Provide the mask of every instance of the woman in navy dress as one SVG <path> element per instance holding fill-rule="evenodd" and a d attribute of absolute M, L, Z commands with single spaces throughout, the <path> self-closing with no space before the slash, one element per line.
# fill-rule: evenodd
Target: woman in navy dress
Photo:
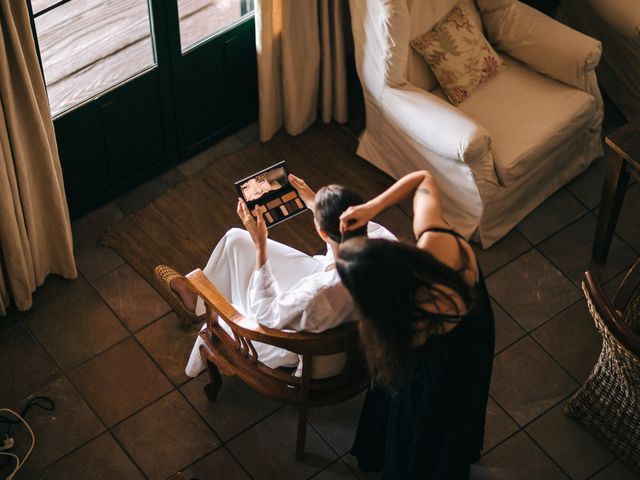
<path fill-rule="evenodd" d="M 415 244 L 379 240 L 353 239 L 342 244 L 336 265 L 342 280 L 352 294 L 359 312 L 361 337 L 372 376 L 372 386 L 367 394 L 352 451 L 363 471 L 384 471 L 384 479 L 469 479 L 470 465 L 479 459 L 483 444 L 484 426 L 494 347 L 494 321 L 488 294 L 473 251 L 464 238 L 449 226 L 443 217 L 437 186 L 428 172 L 420 171 L 405 176 L 377 197 L 364 204 L 349 208 L 341 217 L 341 229 L 345 231 L 360 227 L 387 208 L 413 195 Z"/>

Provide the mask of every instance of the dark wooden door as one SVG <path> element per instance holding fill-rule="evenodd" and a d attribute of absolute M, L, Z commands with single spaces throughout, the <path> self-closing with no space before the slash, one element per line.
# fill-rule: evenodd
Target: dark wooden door
<path fill-rule="evenodd" d="M 180 153 L 183 158 L 189 158 L 234 130 L 257 117 L 257 76 L 254 20 L 252 15 L 253 3 L 249 0 L 230 0 L 225 3 L 226 8 L 213 9 L 211 0 L 179 0 L 171 16 L 178 20 L 178 28 L 171 28 L 173 73 L 176 92 L 176 110 L 180 143 Z M 209 8 L 209 23 L 199 28 L 190 24 L 191 13 Z"/>
<path fill-rule="evenodd" d="M 137 184 L 189 157 L 257 117 L 257 82 L 252 4 L 249 0 L 82 0 L 30 0 L 33 27 L 49 96 L 71 216 L 79 216 Z M 230 23 L 217 31 L 207 32 L 209 22 L 202 16 L 216 11 L 218 4 L 231 5 Z M 185 43 L 197 39 L 185 49 L 181 48 L 181 33 Z"/>

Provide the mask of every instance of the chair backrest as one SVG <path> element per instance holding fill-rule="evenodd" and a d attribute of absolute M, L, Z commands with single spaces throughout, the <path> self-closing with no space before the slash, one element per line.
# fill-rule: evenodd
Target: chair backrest
<path fill-rule="evenodd" d="M 599 281 L 594 273 L 590 272 L 586 272 L 582 287 L 587 301 L 588 307 L 605 342 L 610 340 L 618 346 L 629 355 L 640 362 L 640 336 L 627 325 L 626 325 L 621 316 L 611 304 L 603 292 Z"/>
<path fill-rule="evenodd" d="M 348 386 L 344 392 L 349 392 L 352 387 L 361 389 L 366 383 L 366 370 L 359 351 L 358 329 L 356 322 L 349 322 L 319 333 L 284 331 L 263 326 L 252 320 L 245 317 L 218 291 L 201 270 L 197 269 L 186 276 L 192 288 L 204 301 L 207 308 L 207 329 L 215 338 L 216 348 L 224 359 L 220 359 L 222 370 L 231 371 L 263 393 L 286 402 L 291 402 L 290 393 L 296 393 L 292 390 L 281 392 L 276 391 L 280 386 L 302 388 L 302 383 L 310 381 L 313 388 L 312 369 L 315 358 L 341 353 L 346 355 L 346 362 L 341 372 L 330 379 L 317 380 L 322 389 L 339 385 Z M 290 351 L 302 356 L 302 377 L 296 377 L 280 370 L 270 368 L 261 362 L 253 344 L 254 340 Z M 229 335 L 218 323 L 218 317 L 228 325 L 234 335 Z"/>

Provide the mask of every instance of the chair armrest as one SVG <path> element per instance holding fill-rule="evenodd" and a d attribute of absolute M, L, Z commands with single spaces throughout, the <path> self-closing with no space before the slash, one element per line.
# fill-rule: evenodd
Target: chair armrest
<path fill-rule="evenodd" d="M 387 87 L 383 95 L 383 107 L 386 115 L 404 133 L 414 141 L 434 153 L 444 158 L 471 164 L 486 155 L 490 150 L 490 137 L 487 129 L 465 113 L 444 100 L 427 91 L 407 83 L 399 87 Z"/>
<path fill-rule="evenodd" d="M 593 83 L 590 78 L 599 62 L 602 50 L 600 42 L 562 24 L 527 5 L 517 1 L 478 0 L 478 3 L 489 40 L 497 49 L 519 60 L 538 72 L 571 86 L 590 93 Z"/>
<path fill-rule="evenodd" d="M 266 327 L 253 320 L 242 315 L 210 281 L 201 269 L 197 269 L 189 273 L 186 277 L 192 289 L 203 299 L 205 304 L 216 312 L 223 321 L 238 335 L 252 341 L 257 341 L 285 349 L 299 354 L 326 355 L 344 352 L 347 345 L 357 342 L 357 326 L 355 322 L 346 323 L 320 333 L 287 331 Z"/>

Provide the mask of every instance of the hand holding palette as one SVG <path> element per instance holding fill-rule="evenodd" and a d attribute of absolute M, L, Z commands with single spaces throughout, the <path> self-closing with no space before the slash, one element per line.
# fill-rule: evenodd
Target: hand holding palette
<path fill-rule="evenodd" d="M 307 209 L 296 190 L 289 182 L 285 162 L 283 161 L 235 183 L 238 192 L 245 201 L 254 218 L 257 218 L 258 212 L 262 212 L 266 225 L 270 227 L 301 213 Z"/>

